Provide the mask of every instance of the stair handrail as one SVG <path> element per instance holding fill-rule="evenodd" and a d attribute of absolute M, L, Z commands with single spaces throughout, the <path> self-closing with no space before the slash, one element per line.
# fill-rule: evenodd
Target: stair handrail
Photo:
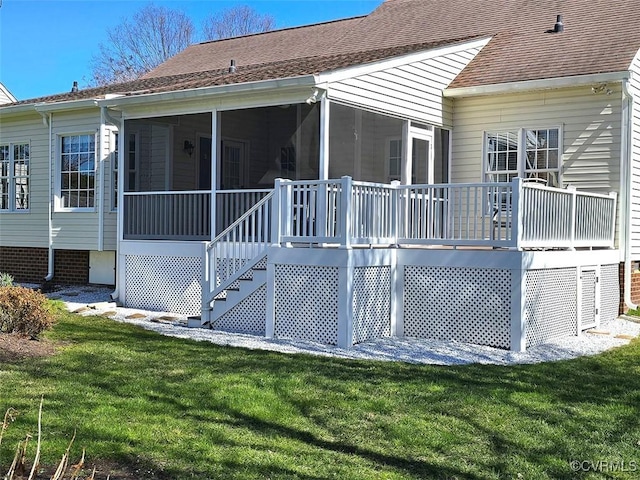
<path fill-rule="evenodd" d="M 272 234 L 270 221 L 272 206 L 272 201 L 275 191 L 271 191 L 207 244 L 204 249 L 203 284 L 203 312 L 209 310 L 214 298 L 231 285 L 263 259 Z M 218 258 L 226 262 L 223 268 L 219 265 Z M 214 250 L 213 262 L 211 262 L 210 250 Z M 247 237 L 251 237 L 250 241 L 241 238 L 243 233 Z M 212 279 L 216 286 L 211 290 Z M 221 254 L 217 248 L 224 247 Z M 239 255 L 229 255 L 235 253 Z"/>

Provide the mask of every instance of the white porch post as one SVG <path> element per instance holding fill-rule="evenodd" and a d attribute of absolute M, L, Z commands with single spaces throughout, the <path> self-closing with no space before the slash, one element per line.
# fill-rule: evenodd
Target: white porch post
<path fill-rule="evenodd" d="M 511 270 L 512 285 L 511 294 L 511 309 L 510 350 L 520 352 L 526 351 L 526 323 L 525 319 L 526 283 L 525 278 L 526 272 L 521 265 L 519 269 Z"/>
<path fill-rule="evenodd" d="M 339 348 L 348 348 L 353 347 L 353 275 L 352 252 L 346 252 L 347 256 L 346 265 L 338 267 L 338 337 L 337 342 Z"/>
<path fill-rule="evenodd" d="M 217 234 L 217 201 L 217 176 L 219 152 L 218 148 L 219 140 L 220 124 L 219 117 L 220 115 L 218 111 L 214 109 L 211 114 L 212 116 L 212 129 L 211 134 L 212 138 L 211 147 L 211 168 L 210 213 L 210 239 L 212 240 L 216 238 Z"/>
<path fill-rule="evenodd" d="M 523 224 L 524 215 L 523 217 L 522 198 L 522 178 L 517 177 L 512 180 L 512 202 L 510 216 L 511 214 L 512 237 L 511 241 L 513 246 L 518 250 L 522 249 Z M 514 213 L 516 214 L 514 219 Z"/>
<path fill-rule="evenodd" d="M 571 193 L 571 208 L 570 223 L 571 221 L 570 230 L 570 250 L 575 250 L 575 236 L 577 209 L 577 190 L 575 186 L 569 185 L 566 190 Z"/>
<path fill-rule="evenodd" d="M 330 114 L 330 101 L 324 96 L 322 96 L 320 104 L 320 129 L 319 136 L 320 134 L 319 151 L 319 180 L 329 180 L 329 136 Z"/>
<path fill-rule="evenodd" d="M 340 232 L 341 236 L 340 243 L 340 248 L 347 249 L 351 249 L 351 239 L 352 233 L 351 229 L 352 221 L 352 196 L 353 192 L 352 185 L 352 178 L 348 176 L 343 176 L 341 179 L 341 184 L 340 207 L 341 213 L 340 220 L 341 218 Z"/>
<path fill-rule="evenodd" d="M 126 292 L 127 288 L 126 281 L 126 256 L 122 253 L 122 243 L 124 240 L 124 225 L 125 205 L 124 201 L 125 177 L 125 166 L 124 164 L 126 140 L 126 127 L 125 116 L 123 112 L 118 137 L 118 156 L 117 161 L 118 165 L 117 174 L 118 178 L 117 183 L 118 187 L 117 196 L 117 240 L 116 265 L 117 285 L 116 289 L 119 301 L 126 306 Z"/>
<path fill-rule="evenodd" d="M 202 274 L 201 283 L 201 314 L 200 325 L 207 323 L 210 325 L 211 319 L 211 309 L 209 303 L 209 298 L 211 290 L 210 261 L 210 256 L 208 246 L 208 242 L 203 242 L 203 253 L 201 267 Z"/>
<path fill-rule="evenodd" d="M 401 182 L 403 185 L 407 185 L 411 184 L 412 174 L 412 159 L 413 147 L 410 135 L 410 121 L 406 120 L 403 124 L 402 135 L 402 158 L 401 162 L 402 166 L 401 173 Z"/>

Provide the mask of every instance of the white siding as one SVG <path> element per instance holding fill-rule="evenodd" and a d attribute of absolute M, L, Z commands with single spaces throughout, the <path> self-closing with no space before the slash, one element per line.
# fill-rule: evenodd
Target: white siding
<path fill-rule="evenodd" d="M 48 142 L 48 128 L 43 124 L 42 117 L 34 112 L 24 116 L 8 118 L 4 117 L 0 119 L 0 144 L 30 142 L 30 212 L 10 213 L 0 213 L 0 245 L 5 246 L 48 247 L 48 199 L 49 187 L 48 183 L 49 175 L 47 159 L 49 155 Z"/>
<path fill-rule="evenodd" d="M 640 259 L 640 51 L 638 51 L 630 67 L 632 73 L 632 77 L 630 83 L 630 92 L 633 96 L 632 107 L 631 144 L 630 158 L 631 166 L 631 174 L 632 178 L 630 198 L 632 215 L 630 229 L 631 227 L 631 253 L 633 259 Z"/>
<path fill-rule="evenodd" d="M 521 128 L 560 127 L 562 131 L 563 167 L 562 180 L 564 185 L 571 184 L 579 188 L 605 193 L 619 190 L 619 170 L 621 123 L 621 90 L 619 85 L 610 85 L 612 94 L 593 94 L 588 86 L 577 88 L 545 91 L 531 93 L 461 98 L 455 99 L 452 166 L 451 173 L 453 182 L 482 182 L 483 160 L 483 132 L 499 132 Z"/>
<path fill-rule="evenodd" d="M 461 45 L 458 50 L 424 60 L 411 62 L 404 65 L 385 68 L 381 66 L 381 70 L 367 73 L 329 83 L 328 90 L 329 98 L 381 112 L 404 117 L 440 126 L 452 126 L 452 100 L 443 98 L 442 92 L 450 83 L 477 54 L 481 47 L 477 46 Z"/>
<path fill-rule="evenodd" d="M 52 141 L 49 145 L 49 128 L 44 125 L 41 115 L 34 113 L 19 117 L 3 117 L 0 126 L 0 143 L 29 141 L 31 146 L 30 165 L 30 211 L 26 213 L 0 213 L 0 245 L 7 246 L 48 247 L 48 222 L 49 188 L 51 184 L 54 195 L 59 184 L 59 150 L 60 136 L 81 133 L 93 133 L 99 131 L 100 117 L 97 108 L 80 112 L 68 113 L 53 113 L 52 118 Z M 53 248 L 58 249 L 98 250 L 98 208 L 85 212 L 73 212 L 53 211 Z M 102 155 L 105 160 L 104 176 L 101 180 L 98 170 L 96 179 L 103 182 L 105 199 L 103 203 L 105 214 L 104 249 L 115 249 L 116 241 L 116 214 L 110 212 L 111 177 L 110 154 L 113 148 L 109 133 L 105 139 L 97 142 L 98 155 Z M 52 179 L 49 178 L 49 160 L 50 146 L 52 154 Z"/>
<path fill-rule="evenodd" d="M 526 93 L 462 98 L 455 99 L 451 176 L 452 182 L 478 182 L 483 180 L 483 146 L 484 132 L 500 132 L 513 129 L 528 128 L 561 127 L 562 132 L 562 157 L 563 171 L 561 177 L 563 185 L 571 184 L 579 189 L 603 193 L 614 191 L 619 192 L 620 177 L 621 127 L 622 92 L 619 84 L 609 84 L 610 94 L 602 93 L 594 94 L 589 86 Z"/>

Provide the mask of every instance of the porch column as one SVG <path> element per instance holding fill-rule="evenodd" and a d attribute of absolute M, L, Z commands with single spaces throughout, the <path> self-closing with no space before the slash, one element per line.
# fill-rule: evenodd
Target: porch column
<path fill-rule="evenodd" d="M 330 105 L 330 101 L 323 95 L 320 102 L 320 131 L 319 133 L 320 137 L 319 154 L 319 180 L 329 180 L 329 139 Z"/>
<path fill-rule="evenodd" d="M 401 178 L 401 182 L 403 185 L 407 185 L 411 184 L 412 172 L 412 159 L 413 147 L 410 135 L 410 121 L 406 120 L 403 124 L 402 137 L 402 157 Z"/>
<path fill-rule="evenodd" d="M 219 152 L 218 143 L 219 145 L 220 121 L 220 113 L 215 109 L 211 112 L 212 118 L 212 127 L 211 136 L 212 140 L 211 145 L 211 179 L 210 202 L 210 239 L 213 240 L 217 236 L 216 232 L 217 228 L 216 202 L 217 198 L 217 175 Z"/>

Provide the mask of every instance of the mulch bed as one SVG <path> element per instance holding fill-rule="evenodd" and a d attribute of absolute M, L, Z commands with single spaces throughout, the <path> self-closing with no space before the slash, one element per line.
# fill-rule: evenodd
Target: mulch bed
<path fill-rule="evenodd" d="M 17 362 L 25 359 L 52 356 L 56 351 L 56 344 L 46 339 L 32 340 L 31 338 L 19 335 L 0 333 L 0 362 Z"/>

